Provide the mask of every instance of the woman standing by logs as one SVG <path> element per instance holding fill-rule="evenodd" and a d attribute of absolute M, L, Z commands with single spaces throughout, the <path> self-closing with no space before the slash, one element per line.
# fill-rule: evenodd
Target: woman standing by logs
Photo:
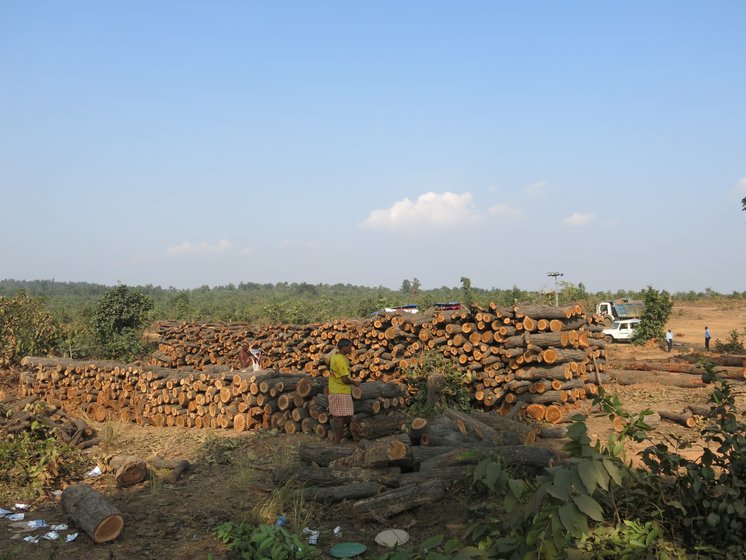
<path fill-rule="evenodd" d="M 333 445 L 340 445 L 343 433 L 344 425 L 349 425 L 354 411 L 350 385 L 359 386 L 359 381 L 353 380 L 350 371 L 350 364 L 347 357 L 351 354 L 353 346 L 351 340 L 343 338 L 338 341 L 338 352 L 331 357 L 330 364 L 328 406 L 329 412 L 332 417 L 331 421 L 334 431 Z"/>

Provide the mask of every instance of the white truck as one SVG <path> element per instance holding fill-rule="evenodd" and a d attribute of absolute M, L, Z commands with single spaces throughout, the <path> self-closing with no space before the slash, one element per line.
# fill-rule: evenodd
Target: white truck
<path fill-rule="evenodd" d="M 614 321 L 610 327 L 603 330 L 604 339 L 608 343 L 624 341 L 630 342 L 634 335 L 634 334 L 640 323 L 640 319 L 624 319 Z"/>
<path fill-rule="evenodd" d="M 627 319 L 640 318 L 644 310 L 644 302 L 624 299 L 616 301 L 604 301 L 599 303 L 596 308 L 596 313 L 604 317 L 604 323 L 609 327 L 612 325 L 613 321 Z"/>

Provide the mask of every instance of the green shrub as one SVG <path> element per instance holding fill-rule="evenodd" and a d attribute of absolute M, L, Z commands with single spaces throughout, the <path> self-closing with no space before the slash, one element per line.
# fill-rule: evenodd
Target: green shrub
<path fill-rule="evenodd" d="M 153 302 L 151 298 L 138 290 L 122 285 L 110 289 L 99 301 L 94 311 L 91 324 L 92 329 L 100 346 L 101 353 L 108 358 L 116 358 L 130 360 L 144 353 L 144 346 L 142 342 L 142 334 L 148 321 L 148 315 L 153 307 Z"/>
<path fill-rule="evenodd" d="M 0 441 L 0 503 L 16 499 L 35 499 L 62 480 L 72 476 L 84 467 L 83 458 L 79 450 L 57 440 L 51 428 L 34 420 L 29 430 L 13 434 L 6 434 Z M 0 414 L 4 413 L 0 407 Z"/>
<path fill-rule="evenodd" d="M 19 362 L 21 358 L 27 355 L 44 355 L 54 350 L 58 345 L 61 333 L 56 321 L 43 308 L 41 300 L 29 298 L 22 289 L 14 298 L 0 297 L 0 367 L 11 365 Z"/>
<path fill-rule="evenodd" d="M 734 329 L 729 332 L 729 341 L 724 343 L 719 340 L 715 340 L 714 348 L 715 352 L 719 353 L 734 354 L 743 354 L 746 350 L 737 330 Z"/>
<path fill-rule="evenodd" d="M 247 523 L 240 523 L 226 522 L 216 529 L 217 536 L 231 550 L 237 553 L 242 560 L 296 560 L 318 558 L 319 554 L 315 549 L 305 544 L 298 536 L 279 526 L 263 525 L 254 526 Z"/>

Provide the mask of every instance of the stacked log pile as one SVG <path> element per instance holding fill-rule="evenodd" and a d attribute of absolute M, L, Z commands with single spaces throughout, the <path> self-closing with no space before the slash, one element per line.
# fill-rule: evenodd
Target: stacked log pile
<path fill-rule="evenodd" d="M 283 373 L 271 370 L 256 372 L 233 371 L 229 366 L 215 366 L 201 370 L 186 368 L 173 369 L 135 364 L 122 365 L 114 362 L 25 357 L 22 364 L 25 369 L 21 376 L 20 392 L 23 396 L 40 397 L 66 411 L 82 412 L 99 422 L 112 419 L 143 425 L 233 429 L 237 431 L 260 428 L 281 430 L 287 433 L 315 433 L 321 437 L 327 436 L 329 421 L 323 380 L 304 373 Z M 358 410 L 355 420 L 362 423 L 373 415 L 392 412 L 407 407 L 407 389 L 402 385 L 371 381 L 356 389 L 354 396 Z"/>
<path fill-rule="evenodd" d="M 354 447 L 333 447 L 305 444 L 299 447 L 299 462 L 293 466 L 274 471 L 274 482 L 279 485 L 300 484 L 306 499 L 327 503 L 351 500 L 355 515 L 381 521 L 409 509 L 434 502 L 444 497 L 450 486 L 466 478 L 469 470 L 482 459 L 495 456 L 518 472 L 536 473 L 548 468 L 557 457 L 550 449 L 533 445 L 536 433 L 524 424 L 501 417 L 496 412 L 468 414 L 449 408 L 444 414 L 429 420 L 417 419 L 403 430 L 397 428 L 374 439 L 363 439 Z M 422 429 L 434 424 L 443 436 L 439 442 L 424 439 Z"/>
<path fill-rule="evenodd" d="M 606 379 L 606 352 L 602 334 L 603 324 L 599 316 L 586 316 L 579 305 L 561 308 L 533 305 L 516 305 L 507 309 L 491 303 L 489 307 L 425 313 L 414 315 L 399 312 L 382 314 L 363 320 L 341 320 L 315 325 L 289 325 L 261 328 L 239 323 L 159 323 L 156 328 L 160 341 L 158 352 L 153 356 L 152 365 L 168 367 L 189 365 L 197 369 L 222 364 L 236 364 L 236 355 L 241 344 L 247 342 L 262 350 L 265 365 L 280 371 L 302 371 L 317 376 L 329 375 L 324 357 L 342 336 L 352 339 L 355 349 L 352 358 L 353 375 L 363 380 L 403 383 L 406 370 L 420 363 L 424 351 L 438 352 L 461 369 L 476 403 L 486 409 L 498 409 L 504 414 L 523 412 L 538 420 L 560 421 L 588 395 L 597 393 L 598 385 Z"/>

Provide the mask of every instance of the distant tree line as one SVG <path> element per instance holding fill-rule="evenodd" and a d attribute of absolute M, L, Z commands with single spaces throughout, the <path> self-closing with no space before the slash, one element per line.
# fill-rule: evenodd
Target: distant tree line
<path fill-rule="evenodd" d="M 469 277 L 461 277 L 461 286 L 424 290 L 417 278 L 403 281 L 399 290 L 341 284 L 279 283 L 275 284 L 243 283 L 183 290 L 148 285 L 135 287 L 123 285 L 113 287 L 88 283 L 60 282 L 52 280 L 21 281 L 9 279 L 0 281 L 0 343 L 6 350 L 0 362 L 11 363 L 15 357 L 31 353 L 51 352 L 72 357 L 92 357 L 133 358 L 145 351 L 141 336 L 144 329 L 154 321 L 236 321 L 257 324 L 303 324 L 328 321 L 337 318 L 365 317 L 382 308 L 414 304 L 424 311 L 437 302 L 461 302 L 467 305 L 487 305 L 490 301 L 506 307 L 518 302 L 554 305 L 554 292 L 525 291 L 515 286 L 509 289 L 484 289 L 473 286 Z M 559 284 L 559 304 L 580 303 L 586 310 L 593 310 L 599 301 L 621 299 L 644 299 L 649 290 L 588 293 L 583 285 L 563 282 Z M 746 299 L 746 292 L 722 295 L 709 289 L 704 292 L 674 293 L 672 300 Z"/>

